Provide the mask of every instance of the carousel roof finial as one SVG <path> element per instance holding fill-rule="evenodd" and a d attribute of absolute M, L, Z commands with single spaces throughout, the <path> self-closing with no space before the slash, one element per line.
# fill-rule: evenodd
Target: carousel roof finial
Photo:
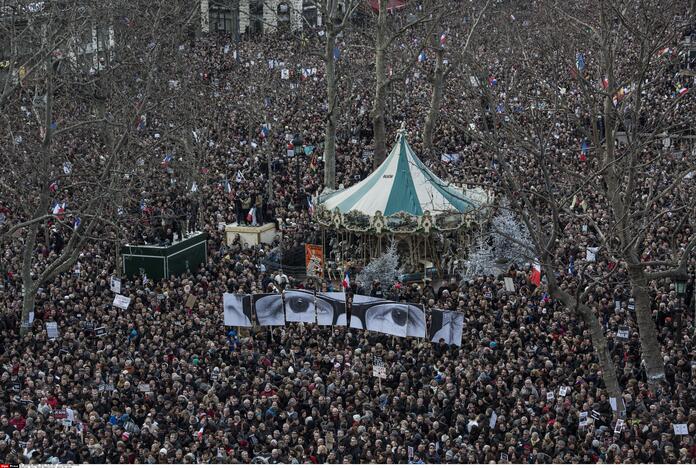
<path fill-rule="evenodd" d="M 399 130 L 397 132 L 397 136 L 396 140 L 399 141 L 400 138 L 406 136 L 406 124 L 403 120 Z"/>

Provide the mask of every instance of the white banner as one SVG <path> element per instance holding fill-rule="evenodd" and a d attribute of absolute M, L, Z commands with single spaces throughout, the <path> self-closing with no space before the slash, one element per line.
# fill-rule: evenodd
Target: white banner
<path fill-rule="evenodd" d="M 117 294 L 121 294 L 121 279 L 117 277 L 113 276 L 111 276 L 110 283 L 110 287 L 111 291 Z"/>

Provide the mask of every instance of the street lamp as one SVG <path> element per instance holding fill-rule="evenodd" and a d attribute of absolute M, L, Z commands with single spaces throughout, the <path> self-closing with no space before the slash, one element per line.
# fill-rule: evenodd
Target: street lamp
<path fill-rule="evenodd" d="M 685 277 L 679 277 L 675 279 L 675 286 L 676 292 L 679 298 L 682 299 L 685 297 L 686 291 L 687 282 Z"/>
<path fill-rule="evenodd" d="M 677 295 L 679 299 L 679 305 L 677 310 L 675 311 L 677 316 L 676 326 L 675 341 L 680 344 L 681 340 L 682 316 L 684 304 L 684 299 L 686 291 L 687 279 L 688 278 L 684 273 L 674 277 L 675 288 Z"/>
<path fill-rule="evenodd" d="M 291 143 L 294 149 L 295 167 L 296 186 L 298 203 L 301 203 L 300 187 L 301 183 L 300 178 L 300 165 L 299 156 L 302 151 L 303 141 L 302 137 L 300 133 L 296 133 Z"/>

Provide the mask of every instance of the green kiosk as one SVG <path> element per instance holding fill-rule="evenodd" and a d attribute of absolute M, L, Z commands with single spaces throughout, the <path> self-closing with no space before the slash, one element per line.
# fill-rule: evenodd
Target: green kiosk
<path fill-rule="evenodd" d="M 167 246 L 143 245 L 134 245 L 126 244 L 121 250 L 124 274 L 129 277 L 136 277 L 146 273 L 148 278 L 155 280 L 166 278 L 173 274 L 180 274 L 196 268 L 207 261 L 207 234 L 198 232 L 190 235 L 184 239 Z"/>

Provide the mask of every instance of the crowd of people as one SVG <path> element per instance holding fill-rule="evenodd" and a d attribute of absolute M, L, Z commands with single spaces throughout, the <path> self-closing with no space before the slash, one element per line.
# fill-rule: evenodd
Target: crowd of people
<path fill-rule="evenodd" d="M 223 326 L 222 297 L 224 292 L 261 293 L 284 287 L 315 288 L 314 284 L 267 267 L 271 249 L 289 249 L 320 239 L 308 202 L 322 187 L 321 145 L 325 110 L 322 62 L 285 37 L 271 34 L 235 44 L 228 36 L 199 37 L 189 52 L 210 92 L 206 133 L 208 152 L 196 191 L 178 185 L 163 191 L 148 186 L 146 206 L 133 206 L 141 221 L 127 228 L 132 241 L 165 243 L 199 229 L 209 234 L 207 263 L 184 274 L 156 281 L 142 277 L 123 278 L 122 293 L 132 299 L 126 311 L 114 307 L 110 281 L 119 261 L 110 242 L 96 240 L 87 244 L 74 266 L 38 291 L 30 333 L 20 337 L 22 237 L 15 237 L 2 246 L 0 304 L 1 321 L 0 458 L 4 463 L 667 463 L 696 462 L 696 358 L 693 278 L 682 298 L 669 278 L 651 283 L 650 293 L 667 375 L 663 382 L 648 384 L 625 270 L 620 264 L 610 283 L 595 286 L 594 307 L 604 328 L 623 394 L 625 416 L 614 412 L 587 327 L 580 317 L 528 280 L 529 265 L 511 265 L 504 275 L 513 279 L 514 292 L 506 286 L 502 275 L 402 285 L 351 285 L 351 291 L 461 312 L 465 317 L 461 347 L 346 328 L 296 323 L 271 328 L 229 329 Z M 351 67 L 353 86 L 341 90 L 348 107 L 338 137 L 337 182 L 348 187 L 371 172 L 370 59 L 362 49 L 345 47 L 338 67 Z M 461 183 L 493 184 L 496 176 L 496 161 L 458 130 L 465 120 L 460 94 L 447 92 L 433 154 L 460 154 L 459 162 L 425 159 L 432 169 Z M 417 131 L 428 104 L 425 72 L 415 74 L 409 84 L 411 99 L 392 102 L 390 129 L 405 121 L 416 153 L 423 150 Z M 275 223 L 282 234 L 272 245 L 248 246 L 238 238 L 228 245 L 222 225 L 234 222 L 249 224 Z M 661 259 L 677 230 L 682 248 L 694 233 L 675 218 L 648 230 L 644 260 Z M 596 244 L 599 233 L 570 224 L 562 247 L 564 258 L 575 257 L 578 271 L 586 248 Z M 655 176 L 668 177 L 694 155 L 676 141 L 665 158 L 652 159 Z M 37 254 L 44 265 L 65 246 L 58 231 L 41 241 Z M 304 79 L 284 79 L 271 60 L 318 70 Z M 595 193 L 583 192 L 572 209 L 602 219 Z M 287 158 L 287 145 L 299 134 L 312 151 Z M 557 129 L 559 141 L 576 141 L 575 130 L 561 123 Z M 372 375 L 373 358 L 381 357 L 388 372 L 384 380 Z M 248 129 L 250 107 L 271 130 Z M 339 290 L 341 277 L 318 286 L 322 291 Z M 50 340 L 44 324 L 57 322 L 59 337 Z M 688 187 L 678 189 L 664 205 L 690 195 Z M 609 261 L 601 255 L 589 270 L 605 271 Z M 560 273 L 560 282 L 570 285 L 576 280 L 568 271 Z M 552 157 L 560 161 L 566 157 L 559 144 Z M 687 434 L 677 434 L 673 425 L 686 424 Z M 2 201 L 2 211 L 11 217 L 10 201 Z M 502 76 L 503 60 L 489 70 Z M 626 338 L 617 335 L 624 325 L 631 331 Z M 455 90 L 464 75 L 447 84 Z M 266 189 L 271 165 L 271 191 Z"/>

